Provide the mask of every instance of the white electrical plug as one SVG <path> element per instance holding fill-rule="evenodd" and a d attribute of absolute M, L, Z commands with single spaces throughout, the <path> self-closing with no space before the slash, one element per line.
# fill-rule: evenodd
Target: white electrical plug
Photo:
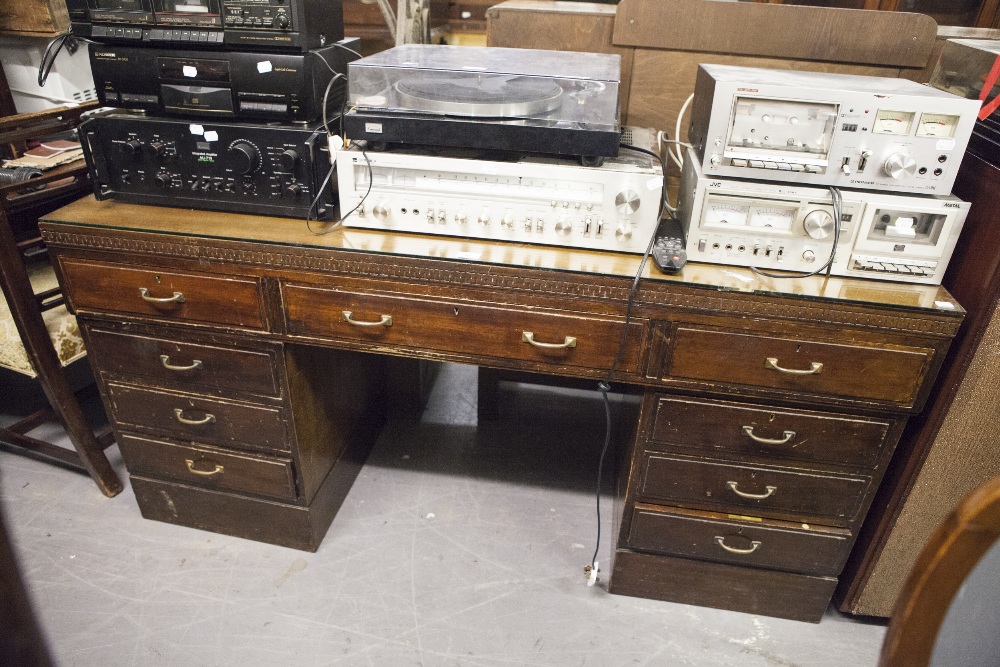
<path fill-rule="evenodd" d="M 328 146 L 330 157 L 330 163 L 332 166 L 336 164 L 339 152 L 343 145 L 343 139 L 338 135 L 332 134 L 328 134 Z"/>
<path fill-rule="evenodd" d="M 593 587 L 598 579 L 599 566 L 598 561 L 595 560 L 592 565 L 585 566 L 584 571 L 587 578 L 587 587 Z"/>

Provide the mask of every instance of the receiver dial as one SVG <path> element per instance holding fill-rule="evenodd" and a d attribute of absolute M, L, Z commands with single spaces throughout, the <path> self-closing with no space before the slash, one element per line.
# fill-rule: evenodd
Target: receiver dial
<path fill-rule="evenodd" d="M 625 190 L 617 194 L 615 200 L 615 205 L 618 212 L 626 215 L 634 213 L 639 209 L 641 202 L 639 195 L 634 190 Z"/>
<path fill-rule="evenodd" d="M 884 164 L 883 169 L 886 175 L 896 180 L 903 180 L 913 175 L 916 171 L 917 167 L 917 163 L 911 156 L 901 153 L 897 153 L 889 156 Z"/>
<path fill-rule="evenodd" d="M 806 232 L 811 238 L 818 240 L 822 240 L 829 237 L 834 233 L 835 225 L 833 216 L 828 211 L 821 209 L 817 209 L 807 214 L 803 221 L 803 225 Z"/>
<path fill-rule="evenodd" d="M 232 169 L 239 174 L 248 174 L 257 170 L 260 166 L 261 159 L 259 150 L 251 143 L 244 141 L 236 141 L 228 148 L 227 158 Z"/>

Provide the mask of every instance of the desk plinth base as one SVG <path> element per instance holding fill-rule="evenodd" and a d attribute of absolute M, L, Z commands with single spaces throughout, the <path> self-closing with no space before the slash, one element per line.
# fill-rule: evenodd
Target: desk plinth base
<path fill-rule="evenodd" d="M 836 578 L 811 576 L 641 553 L 625 549 L 616 549 L 609 588 L 611 593 L 818 623 L 827 609 L 837 582 Z"/>

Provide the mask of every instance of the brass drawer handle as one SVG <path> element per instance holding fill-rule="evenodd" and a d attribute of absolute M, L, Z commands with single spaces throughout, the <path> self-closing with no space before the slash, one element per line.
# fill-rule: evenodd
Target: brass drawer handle
<path fill-rule="evenodd" d="M 796 435 L 796 431 L 783 431 L 783 438 L 773 439 L 760 437 L 755 435 L 753 426 L 745 425 L 742 428 L 742 432 L 755 442 L 768 445 L 780 445 L 787 444 Z"/>
<path fill-rule="evenodd" d="M 189 365 L 185 366 L 175 365 L 170 363 L 170 357 L 167 355 L 160 355 L 160 359 L 163 366 L 165 368 L 172 371 L 184 371 L 199 370 L 204 366 L 200 360 L 195 360 Z"/>
<path fill-rule="evenodd" d="M 727 481 L 726 486 L 733 492 L 740 497 L 748 499 L 761 500 L 770 497 L 778 488 L 774 486 L 765 486 L 765 493 L 761 494 L 754 494 L 743 492 L 737 489 L 738 483 L 734 481 Z"/>
<path fill-rule="evenodd" d="M 194 474 L 204 476 L 211 476 L 224 473 L 224 466 L 220 464 L 215 464 L 214 469 L 210 470 L 199 470 L 194 467 L 195 463 L 192 459 L 186 459 L 185 462 L 189 471 Z"/>
<path fill-rule="evenodd" d="M 778 365 L 778 358 L 766 358 L 765 368 L 777 370 L 783 373 L 794 375 L 810 375 L 819 374 L 822 370 L 824 366 L 823 363 L 817 362 L 812 362 L 809 370 L 800 370 L 784 368 Z"/>
<path fill-rule="evenodd" d="M 204 418 L 199 420 L 195 420 L 184 417 L 184 409 L 178 408 L 174 409 L 176 420 L 183 424 L 197 426 L 215 423 L 216 419 L 214 415 L 210 413 L 206 413 Z"/>
<path fill-rule="evenodd" d="M 181 303 L 185 302 L 184 294 L 180 292 L 174 292 L 172 297 L 151 297 L 148 288 L 139 288 L 139 292 L 142 299 L 148 302 L 156 304 Z"/>
<path fill-rule="evenodd" d="M 345 321 L 354 326 L 367 327 L 383 326 L 388 327 L 392 326 L 393 318 L 389 315 L 381 315 L 380 321 L 367 321 L 369 322 L 355 320 L 352 318 L 353 312 L 351 311 L 342 311 L 342 315 Z"/>
<path fill-rule="evenodd" d="M 524 331 L 522 334 L 522 342 L 526 342 L 536 347 L 546 349 L 564 349 L 575 348 L 577 345 L 577 338 L 570 336 L 566 336 L 563 343 L 546 343 L 535 341 L 533 332 Z"/>
<path fill-rule="evenodd" d="M 761 546 L 761 542 L 755 540 L 751 541 L 751 547 L 746 549 L 736 548 L 729 546 L 725 544 L 725 538 L 722 536 L 715 536 L 715 540 L 718 545 L 728 552 L 735 554 L 744 555 L 752 554 Z"/>

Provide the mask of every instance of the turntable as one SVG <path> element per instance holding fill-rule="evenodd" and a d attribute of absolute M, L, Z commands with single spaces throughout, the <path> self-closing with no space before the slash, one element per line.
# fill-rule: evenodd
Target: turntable
<path fill-rule="evenodd" d="M 466 47 L 413 44 L 398 47 L 349 63 L 349 91 L 351 108 L 343 118 L 348 137 L 380 144 L 426 145 L 577 156 L 587 164 L 618 155 L 620 127 L 619 112 L 620 59 L 618 55 L 484 47 Z"/>

